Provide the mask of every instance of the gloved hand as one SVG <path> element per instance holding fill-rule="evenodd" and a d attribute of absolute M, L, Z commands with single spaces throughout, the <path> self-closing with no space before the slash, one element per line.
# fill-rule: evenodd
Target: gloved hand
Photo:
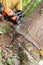
<path fill-rule="evenodd" d="M 19 10 L 16 12 L 16 13 L 18 17 L 16 21 L 16 24 L 20 24 L 22 21 L 23 16 L 23 12 Z"/>
<path fill-rule="evenodd" d="M 23 14 L 24 13 L 20 10 L 19 10 L 15 13 L 18 15 L 20 20 L 22 20 Z"/>

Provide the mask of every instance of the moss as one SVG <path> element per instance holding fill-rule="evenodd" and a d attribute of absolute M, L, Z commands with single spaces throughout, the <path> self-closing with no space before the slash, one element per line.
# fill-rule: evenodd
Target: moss
<path fill-rule="evenodd" d="M 22 48 L 23 47 L 19 47 L 18 50 L 18 54 L 20 61 L 20 65 L 27 65 L 28 63 L 28 58 L 26 54 Z"/>
<path fill-rule="evenodd" d="M 26 15 L 30 15 L 30 14 L 38 5 L 42 0 L 35 0 L 34 2 L 27 11 L 25 15 L 28 16 Z"/>
<path fill-rule="evenodd" d="M 0 65 L 3 65 L 2 60 L 2 51 L 0 51 Z"/>
<path fill-rule="evenodd" d="M 9 57 L 6 61 L 7 64 L 9 65 L 13 65 L 14 61 L 13 63 L 13 59 L 12 61 Z"/>
<path fill-rule="evenodd" d="M 1 26 L 0 27 L 0 31 L 2 31 L 4 33 L 8 33 L 11 29 L 11 27 L 6 23 Z"/>

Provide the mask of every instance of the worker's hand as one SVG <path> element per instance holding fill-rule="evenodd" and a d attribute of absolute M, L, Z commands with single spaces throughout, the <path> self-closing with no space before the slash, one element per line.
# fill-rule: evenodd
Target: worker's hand
<path fill-rule="evenodd" d="M 20 24 L 22 21 L 23 16 L 23 12 L 19 10 L 16 12 L 17 17 L 18 15 L 16 22 L 16 24 Z"/>
<path fill-rule="evenodd" d="M 23 12 L 20 10 L 19 9 L 16 13 L 19 17 L 20 20 L 22 20 L 23 16 Z"/>

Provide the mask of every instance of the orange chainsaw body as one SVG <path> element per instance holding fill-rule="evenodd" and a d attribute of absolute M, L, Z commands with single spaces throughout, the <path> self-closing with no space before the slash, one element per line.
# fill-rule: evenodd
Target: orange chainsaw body
<path fill-rule="evenodd" d="M 7 16 L 11 16 L 15 13 L 9 8 L 7 8 L 3 10 L 2 14 L 4 17 Z M 10 18 L 10 20 L 15 21 L 17 17 L 18 16 L 14 16 Z"/>

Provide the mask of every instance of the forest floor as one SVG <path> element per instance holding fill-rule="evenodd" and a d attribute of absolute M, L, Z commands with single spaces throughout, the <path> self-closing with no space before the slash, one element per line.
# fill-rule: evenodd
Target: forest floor
<path fill-rule="evenodd" d="M 18 42 L 18 38 L 22 43 L 24 43 L 24 45 L 28 49 L 30 55 L 38 62 L 40 61 L 39 51 L 31 43 L 26 40 L 23 37 L 16 35 L 14 36 L 14 43 L 11 42 L 11 39 L 12 39 L 12 33 L 10 33 L 11 34 L 11 36 L 9 34 L 2 34 L 2 35 L 0 35 L 0 51 L 2 51 L 4 53 L 2 54 L 2 63 L 3 63 L 3 65 L 31 65 L 32 64 L 32 65 L 36 65 L 36 64 L 34 64 L 35 62 L 34 60 L 33 63 L 31 63 L 30 59 L 29 61 L 27 56 L 23 49 L 22 49 L 22 47 L 19 47 L 19 42 Z M 21 25 L 20 29 L 23 30 L 27 35 L 31 36 L 32 39 L 36 42 L 39 43 L 41 47 L 43 47 L 43 0 L 38 6 L 28 17 L 24 18 L 23 24 Z M 32 60 L 32 59 L 31 59 Z M 37 65 L 38 65 L 38 64 Z"/>

